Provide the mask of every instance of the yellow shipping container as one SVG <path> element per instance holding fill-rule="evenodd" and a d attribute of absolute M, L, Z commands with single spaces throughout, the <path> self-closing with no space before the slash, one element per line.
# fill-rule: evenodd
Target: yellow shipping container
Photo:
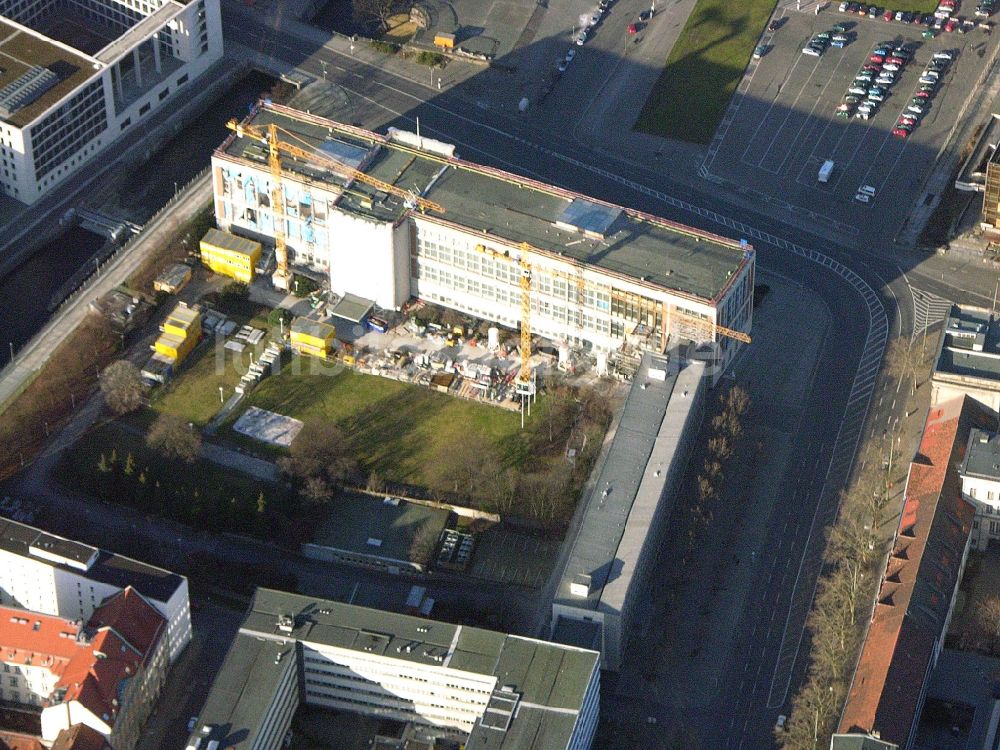
<path fill-rule="evenodd" d="M 290 334 L 290 344 L 297 353 L 323 358 L 327 358 L 332 352 L 336 335 L 336 326 L 302 317 L 297 317 L 292 322 Z"/>
<path fill-rule="evenodd" d="M 193 336 L 183 337 L 167 333 L 163 333 L 156 341 L 153 347 L 154 351 L 166 357 L 171 360 L 176 364 L 180 364 L 193 348 L 197 341 L 197 337 Z"/>
<path fill-rule="evenodd" d="M 201 262 L 214 272 L 230 277 L 245 283 L 250 283 L 254 276 L 254 270 L 261 256 L 262 247 L 260 243 L 215 229 L 209 229 L 200 242 Z"/>
<path fill-rule="evenodd" d="M 189 307 L 183 302 L 177 305 L 169 315 L 162 328 L 163 332 L 175 335 L 184 338 L 191 337 L 198 338 L 201 333 L 201 315 L 199 310 Z"/>

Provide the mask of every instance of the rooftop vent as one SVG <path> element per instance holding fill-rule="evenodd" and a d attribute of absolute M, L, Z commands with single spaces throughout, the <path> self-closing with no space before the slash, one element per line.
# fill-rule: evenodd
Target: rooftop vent
<path fill-rule="evenodd" d="M 34 66 L 30 70 L 0 89 L 0 117 L 8 118 L 20 109 L 32 103 L 53 87 L 59 82 L 59 76 L 54 72 L 43 66 Z"/>
<path fill-rule="evenodd" d="M 280 615 L 277 622 L 278 631 L 285 633 L 292 633 L 294 629 L 294 618 L 288 615 Z"/>

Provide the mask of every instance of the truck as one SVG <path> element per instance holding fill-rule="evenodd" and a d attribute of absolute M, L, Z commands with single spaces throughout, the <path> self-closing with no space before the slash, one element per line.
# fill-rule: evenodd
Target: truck
<path fill-rule="evenodd" d="M 818 176 L 818 182 L 823 183 L 827 183 L 834 169 L 834 160 L 826 160 L 819 169 Z"/>

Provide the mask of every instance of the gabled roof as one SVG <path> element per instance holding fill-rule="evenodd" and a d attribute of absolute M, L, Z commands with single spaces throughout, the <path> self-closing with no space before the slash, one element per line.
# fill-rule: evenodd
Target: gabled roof
<path fill-rule="evenodd" d="M 73 725 L 68 729 L 60 731 L 50 750 L 111 750 L 111 746 L 108 742 L 106 737 L 86 724 L 79 723 Z"/>
<path fill-rule="evenodd" d="M 46 750 L 39 737 L 29 734 L 18 732 L 0 730 L 0 750 Z M 67 748 L 60 748 L 60 750 L 67 750 Z"/>
<path fill-rule="evenodd" d="M 49 704 L 77 701 L 111 727 L 121 708 L 120 702 L 126 683 L 143 668 L 165 632 L 166 620 L 130 586 L 108 598 L 94 613 L 86 629 L 80 622 L 14 608 L 0 607 L 0 661 L 46 668 L 57 678 Z"/>
<path fill-rule="evenodd" d="M 962 395 L 930 409 L 917 454 L 910 466 L 900 521 L 867 636 L 840 723 L 840 732 L 878 732 L 882 739 L 905 747 L 917 717 L 922 686 L 933 664 L 959 578 L 975 508 L 961 498 L 961 481 L 956 467 L 961 461 L 971 428 L 990 419 L 984 407 Z"/>

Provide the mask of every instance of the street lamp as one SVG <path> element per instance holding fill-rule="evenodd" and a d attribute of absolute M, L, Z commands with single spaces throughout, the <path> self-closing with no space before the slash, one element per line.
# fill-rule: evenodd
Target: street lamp
<path fill-rule="evenodd" d="M 10 352 L 10 360 L 12 364 L 14 360 L 14 346 L 13 342 L 9 342 Z"/>
<path fill-rule="evenodd" d="M 224 403 L 224 390 L 223 386 L 219 386 L 220 399 L 220 403 Z"/>
<path fill-rule="evenodd" d="M 322 70 L 324 81 L 328 80 L 327 79 L 327 63 L 324 61 L 320 61 L 321 67 L 322 65 Z"/>

